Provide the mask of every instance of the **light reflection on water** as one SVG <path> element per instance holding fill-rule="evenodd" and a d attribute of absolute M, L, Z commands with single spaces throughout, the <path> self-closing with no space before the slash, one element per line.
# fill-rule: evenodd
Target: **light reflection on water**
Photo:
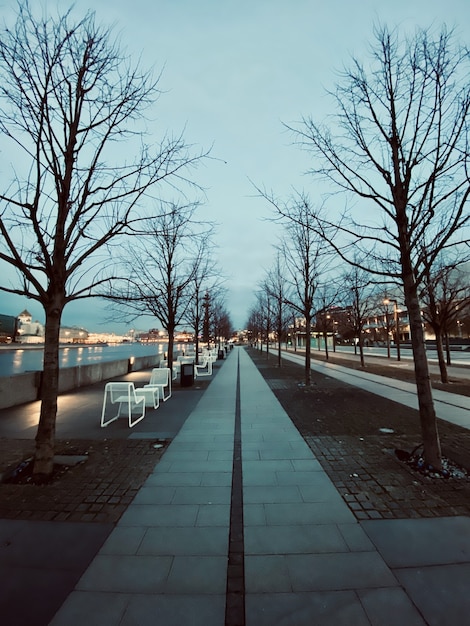
<path fill-rule="evenodd" d="M 62 347 L 59 351 L 59 367 L 63 368 L 96 363 L 103 361 L 112 361 L 156 354 L 163 354 L 167 348 L 167 344 L 163 343 L 147 344 L 132 343 L 114 344 L 99 346 Z M 6 376 L 31 371 L 42 370 L 43 364 L 43 350 L 39 348 L 25 348 L 27 349 L 0 350 L 0 376 Z"/>

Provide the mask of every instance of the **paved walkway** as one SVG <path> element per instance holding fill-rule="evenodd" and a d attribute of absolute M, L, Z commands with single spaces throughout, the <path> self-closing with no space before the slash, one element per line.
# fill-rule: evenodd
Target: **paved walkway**
<path fill-rule="evenodd" d="M 354 386 L 360 387 L 364 390 L 381 396 L 410 407 L 418 410 L 418 403 L 415 384 L 372 374 L 365 371 L 351 369 L 347 367 L 327 362 L 322 362 L 312 359 L 311 364 L 311 369 L 340 380 Z M 433 389 L 433 395 L 436 413 L 439 418 L 470 430 L 470 397 L 460 395 Z M 295 363 L 304 364 L 304 355 L 283 351 L 283 357 Z M 468 380 L 468 374 L 465 370 L 462 374 Z M 270 351 L 275 355 L 275 350 Z M 385 358 L 380 360 L 385 363 Z"/>
<path fill-rule="evenodd" d="M 470 606 L 467 584 L 470 573 L 470 519 L 465 517 L 411 520 L 381 520 L 358 523 L 244 350 L 233 350 L 158 464 L 51 623 L 52 626 L 99 625 L 229 626 L 241 623 L 248 626 L 363 625 L 429 624 L 438 626 L 467 624 Z"/>

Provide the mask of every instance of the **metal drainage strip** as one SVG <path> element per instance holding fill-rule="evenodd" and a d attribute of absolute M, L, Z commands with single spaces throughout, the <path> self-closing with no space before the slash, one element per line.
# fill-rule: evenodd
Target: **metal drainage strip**
<path fill-rule="evenodd" d="M 237 372 L 235 418 L 233 461 L 231 498 L 230 523 L 227 579 L 225 620 L 225 626 L 245 626 L 245 584 L 244 561 L 243 497 L 242 465 L 241 426 L 240 389 L 240 365 L 238 356 Z"/>

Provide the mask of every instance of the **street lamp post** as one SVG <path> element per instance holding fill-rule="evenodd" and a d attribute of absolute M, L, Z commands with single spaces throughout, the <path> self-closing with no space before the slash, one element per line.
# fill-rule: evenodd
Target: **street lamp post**
<path fill-rule="evenodd" d="M 390 302 L 394 304 L 394 314 L 396 334 L 397 361 L 401 361 L 400 346 L 400 335 L 399 326 L 398 305 L 397 300 L 388 298 L 383 301 L 387 306 Z"/>
<path fill-rule="evenodd" d="M 390 328 L 389 317 L 388 306 L 385 312 L 386 329 L 387 349 L 387 358 L 390 359 L 390 334 L 389 330 Z"/>

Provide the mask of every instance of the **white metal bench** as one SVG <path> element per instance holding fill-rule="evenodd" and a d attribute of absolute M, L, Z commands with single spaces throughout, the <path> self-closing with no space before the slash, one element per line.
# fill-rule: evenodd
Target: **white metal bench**
<path fill-rule="evenodd" d="M 177 362 L 182 363 L 194 363 L 195 361 L 196 356 L 195 354 L 193 355 L 189 354 L 189 355 L 178 356 L 177 358 Z"/>
<path fill-rule="evenodd" d="M 145 386 L 140 388 L 136 388 L 135 391 L 137 396 L 143 396 L 145 399 L 145 403 L 146 407 L 155 409 L 159 407 L 160 402 L 159 401 L 160 392 L 159 387 L 147 387 Z"/>
<path fill-rule="evenodd" d="M 203 349 L 202 356 L 203 360 L 207 358 L 209 360 L 213 362 L 217 360 L 217 350 L 213 349 L 209 350 Z"/>
<path fill-rule="evenodd" d="M 172 377 L 171 375 L 171 370 L 168 368 L 156 368 L 152 369 L 150 381 L 148 384 L 144 385 L 144 389 L 154 388 L 158 388 L 161 398 L 164 402 L 170 398 L 172 393 L 171 384 Z M 168 391 L 165 394 L 165 389 Z"/>
<path fill-rule="evenodd" d="M 101 427 L 105 427 L 110 423 L 121 417 L 121 409 L 123 405 L 127 405 L 127 413 L 129 428 L 135 425 L 145 417 L 145 411 L 146 399 L 144 395 L 139 395 L 132 382 L 110 382 L 106 384 L 105 389 L 101 419 Z M 106 419 L 107 410 L 109 405 L 114 405 L 119 404 L 117 413 L 112 418 Z M 133 410 L 137 408 L 139 412 L 134 420 L 133 418 Z"/>
<path fill-rule="evenodd" d="M 176 380 L 180 371 L 180 369 L 181 363 L 177 361 L 173 361 L 172 372 L 172 380 Z M 168 368 L 168 361 L 166 360 L 161 360 L 159 366 L 159 368 Z"/>
<path fill-rule="evenodd" d="M 195 365 L 195 371 L 196 377 L 211 376 L 213 372 L 212 359 L 207 358 L 203 357 L 201 365 Z"/>

